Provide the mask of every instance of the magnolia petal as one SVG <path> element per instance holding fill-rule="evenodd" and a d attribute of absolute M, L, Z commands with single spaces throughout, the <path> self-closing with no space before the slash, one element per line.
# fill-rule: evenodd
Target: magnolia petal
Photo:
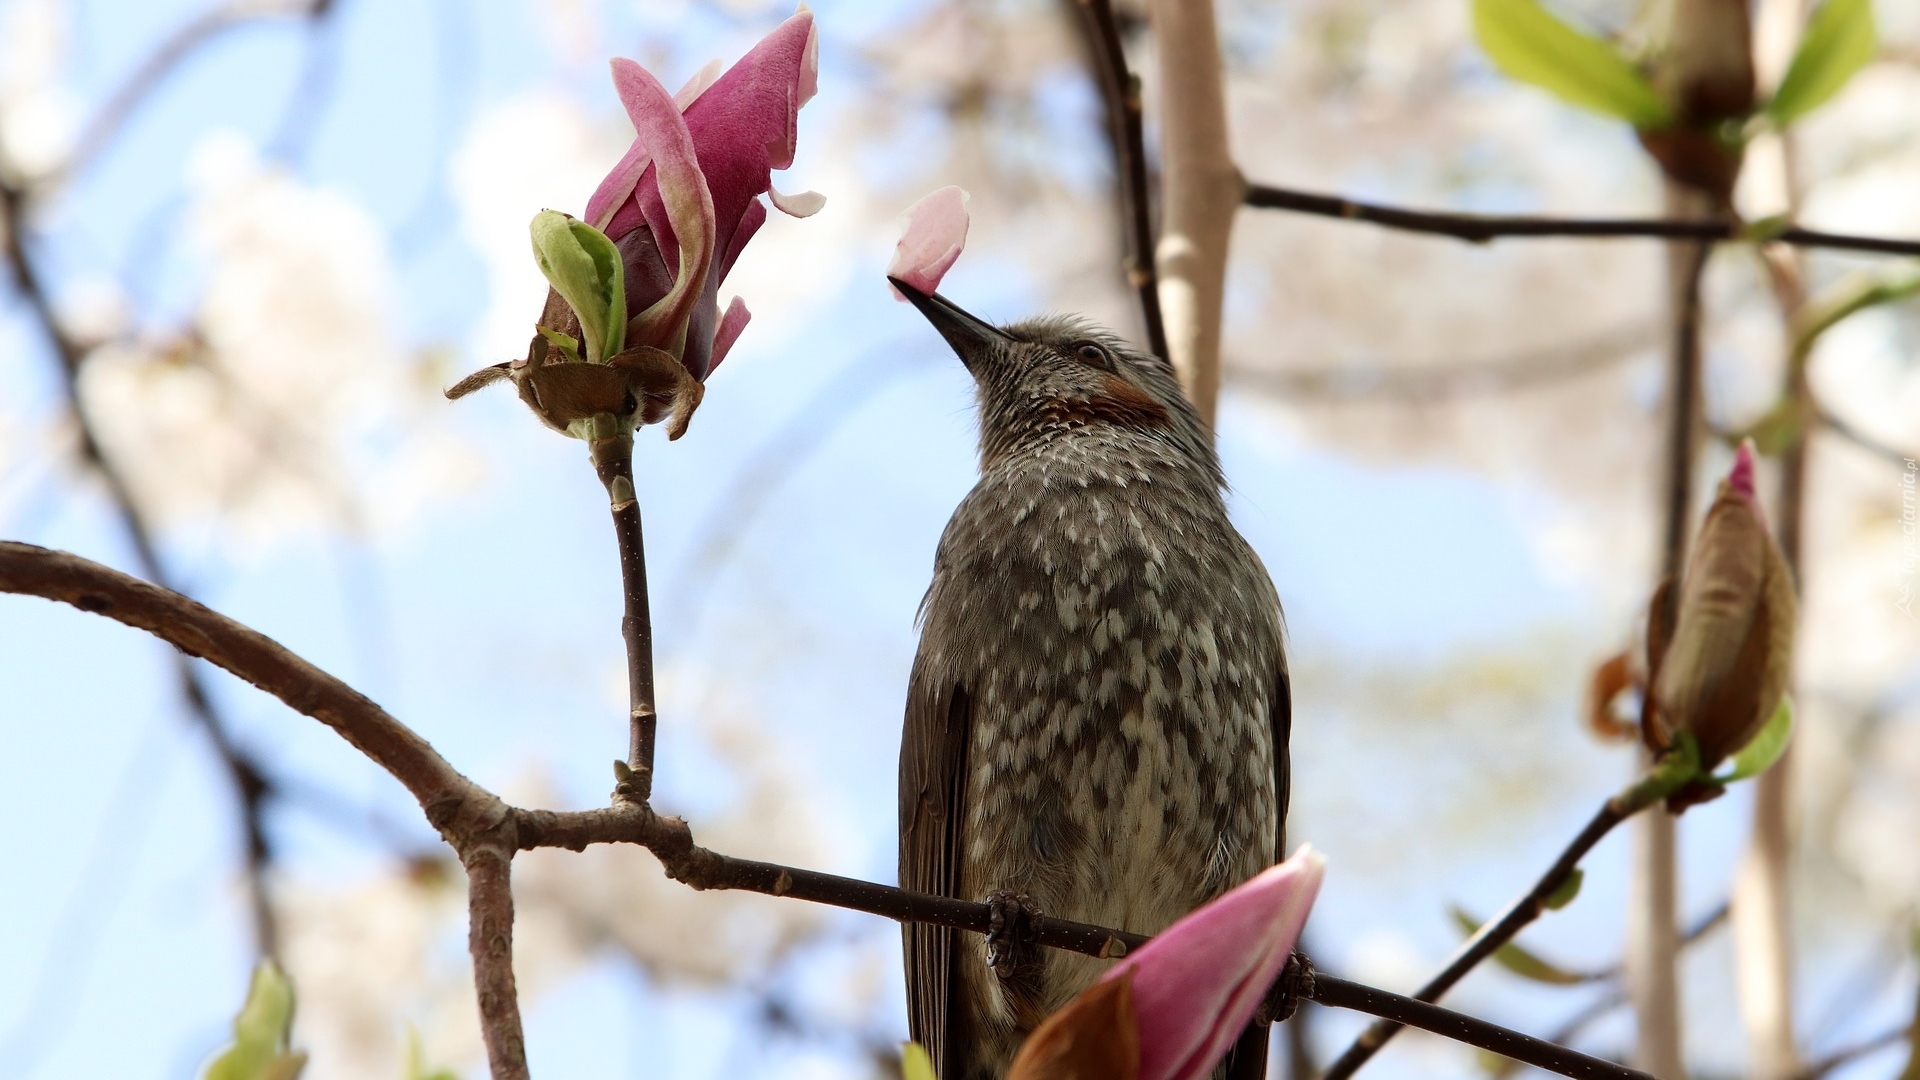
<path fill-rule="evenodd" d="M 811 9 L 802 1 L 797 6 L 794 18 L 805 17 L 808 25 L 808 33 L 795 86 L 795 99 L 794 106 L 796 110 L 808 103 L 817 94 L 819 61 L 818 57 L 819 39 L 817 25 L 813 21 Z"/>
<path fill-rule="evenodd" d="M 644 143 L 636 139 L 622 158 L 597 187 L 589 199 L 584 214 L 584 219 L 617 239 L 627 233 L 639 220 L 637 212 L 624 221 L 615 216 L 627 206 L 639 180 L 652 162 L 652 154 Z"/>
<path fill-rule="evenodd" d="M 630 325 L 635 344 L 661 348 L 677 353 L 683 348 L 686 320 L 705 280 L 715 244 L 714 202 L 697 159 L 688 126 L 660 83 L 636 63 L 623 59 L 613 60 L 614 81 L 639 137 L 653 152 L 652 185 L 641 183 L 643 208 L 651 200 L 663 210 L 667 229 L 654 227 L 655 239 L 663 242 L 668 233 L 679 243 L 674 285 L 664 297 L 634 317 Z"/>
<path fill-rule="evenodd" d="M 803 11 L 782 22 L 687 107 L 685 120 L 699 154 L 700 167 L 708 182 L 720 231 L 727 234 L 761 192 L 770 189 L 770 170 L 791 167 L 797 136 L 797 113 L 809 91 L 816 33 L 811 13 Z M 636 192 L 643 204 L 651 197 L 644 182 Z"/>
<path fill-rule="evenodd" d="M 719 283 L 730 271 L 747 244 L 767 220 L 767 212 L 764 204 L 756 199 L 748 205 L 746 212 L 726 242 L 726 252 L 719 265 L 718 276 L 712 281 L 716 291 Z"/>
<path fill-rule="evenodd" d="M 684 113 L 688 107 L 716 82 L 725 69 L 721 61 L 716 57 L 701 67 L 674 96 L 675 103 L 679 110 Z"/>
<path fill-rule="evenodd" d="M 1022 1043 L 1007 1073 L 1006 1080 L 1135 1080 L 1139 1076 L 1140 1040 L 1130 972 L 1097 982 L 1044 1020 Z"/>
<path fill-rule="evenodd" d="M 752 317 L 742 298 L 735 296 L 722 316 L 714 333 L 711 358 L 706 374 L 710 377 L 724 359 Z"/>
<path fill-rule="evenodd" d="M 1293 855 L 1179 920 L 1102 976 L 1109 980 L 1131 972 L 1140 1040 L 1140 1080 L 1197 1080 L 1206 1077 L 1240 1035 L 1293 950 L 1324 875 L 1325 859 L 1308 844 Z"/>
<path fill-rule="evenodd" d="M 776 188 L 769 187 L 768 194 L 775 208 L 792 217 L 799 218 L 807 218 L 818 212 L 826 203 L 826 197 L 820 193 L 808 190 L 789 195 L 781 192 Z"/>
<path fill-rule="evenodd" d="M 958 186 L 947 186 L 929 193 L 907 210 L 901 237 L 887 271 L 888 277 L 900 279 L 921 292 L 929 295 L 937 291 L 940 281 L 958 258 L 964 246 L 969 224 L 967 206 L 971 196 Z M 897 289 L 892 289 L 897 300 L 905 299 Z"/>

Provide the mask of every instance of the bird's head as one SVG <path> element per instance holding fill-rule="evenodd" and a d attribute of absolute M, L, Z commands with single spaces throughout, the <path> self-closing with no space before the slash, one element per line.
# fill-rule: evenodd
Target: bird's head
<path fill-rule="evenodd" d="M 1186 397 L 1169 362 L 1135 350 L 1115 334 L 1076 316 L 1046 316 L 998 327 L 970 313 L 937 293 L 926 294 L 895 278 L 892 284 L 934 325 L 975 379 L 980 405 L 980 443 L 984 467 L 1033 442 L 1101 430 L 1130 432 L 1180 450 L 1217 477 L 1218 468 L 1209 433 Z"/>

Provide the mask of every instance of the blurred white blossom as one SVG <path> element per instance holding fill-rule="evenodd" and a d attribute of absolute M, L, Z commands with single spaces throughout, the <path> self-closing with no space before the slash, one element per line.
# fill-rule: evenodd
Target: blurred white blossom
<path fill-rule="evenodd" d="M 79 101 L 61 80 L 68 31 L 66 5 L 57 0 L 14 0 L 0 10 L 0 167 L 22 177 L 37 178 L 56 169 L 65 160 L 77 133 L 80 114 Z"/>
<path fill-rule="evenodd" d="M 164 522 L 224 521 L 240 539 L 257 542 L 322 525 L 372 531 L 402 521 L 420 502 L 459 484 L 471 469 L 464 452 L 443 428 L 448 413 L 438 394 L 439 372 L 403 345 L 395 331 L 394 288 L 381 234 L 365 211 L 340 192 L 310 187 L 259 159 L 236 135 L 213 135 L 199 144 L 191 160 L 191 239 L 207 261 L 207 280 L 190 328 L 176 336 L 114 341 L 95 354 L 83 368 L 83 396 L 112 459 L 129 475 L 138 499 Z"/>

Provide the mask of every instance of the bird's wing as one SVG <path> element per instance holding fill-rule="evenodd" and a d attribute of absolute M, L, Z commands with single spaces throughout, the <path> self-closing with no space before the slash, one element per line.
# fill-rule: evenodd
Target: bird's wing
<path fill-rule="evenodd" d="M 1290 736 L 1292 713 L 1290 675 L 1283 649 L 1278 653 L 1270 713 L 1275 781 L 1274 793 L 1275 819 L 1275 861 L 1286 858 L 1285 827 L 1290 791 Z M 1226 1080 L 1262 1080 L 1266 1074 L 1270 1027 L 1262 1022 L 1256 1021 L 1249 1024 L 1227 1056 L 1224 1069 Z"/>
<path fill-rule="evenodd" d="M 1291 695 L 1290 674 L 1285 654 L 1282 648 L 1278 653 L 1270 717 L 1275 775 L 1275 861 L 1286 859 L 1286 825 L 1290 796 L 1290 738 L 1293 706 Z"/>
<path fill-rule="evenodd" d="M 965 813 L 964 798 L 970 730 L 970 701 L 964 686 L 934 679 L 917 660 L 910 683 L 901 748 L 899 794 L 900 828 L 899 881 L 902 888 L 942 896 L 957 896 L 961 856 L 960 829 Z M 947 1056 L 957 1054 L 964 1036 L 952 1029 L 961 1014 L 954 997 L 958 989 L 953 964 L 959 931 L 930 925 L 907 923 L 903 928 L 910 1034 L 929 1051 L 939 1076 L 959 1075 Z"/>

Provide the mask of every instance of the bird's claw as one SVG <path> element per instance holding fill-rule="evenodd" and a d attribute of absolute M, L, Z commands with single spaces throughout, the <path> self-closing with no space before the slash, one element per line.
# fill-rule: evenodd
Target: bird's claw
<path fill-rule="evenodd" d="M 1279 1023 L 1290 1019 L 1302 1001 L 1310 999 L 1314 996 L 1314 967 L 1306 955 L 1297 951 L 1291 954 L 1256 1013 L 1256 1020 L 1263 1023 Z"/>
<path fill-rule="evenodd" d="M 987 960 L 990 967 L 1003 980 L 1013 978 L 1037 958 L 1038 948 L 1037 936 L 1040 911 L 1029 895 L 1013 890 L 997 890 L 989 894 L 986 901 L 990 908 L 990 925 L 986 937 Z"/>

